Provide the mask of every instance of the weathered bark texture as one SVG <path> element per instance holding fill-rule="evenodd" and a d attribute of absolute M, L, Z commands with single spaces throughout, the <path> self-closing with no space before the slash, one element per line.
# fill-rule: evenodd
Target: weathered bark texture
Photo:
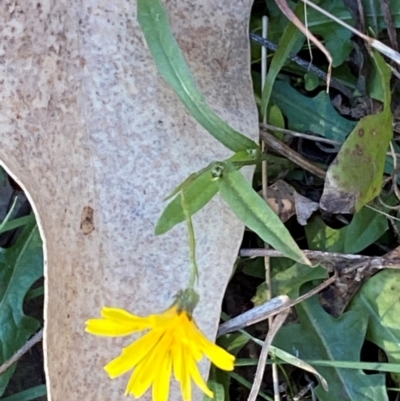
<path fill-rule="evenodd" d="M 21 183 L 34 205 L 44 241 L 47 261 L 45 269 L 46 280 L 45 343 L 49 397 L 52 401 L 79 400 L 113 401 L 122 400 L 128 376 L 110 381 L 102 367 L 120 352 L 120 346 L 129 343 L 129 339 L 98 338 L 84 333 L 84 320 L 98 315 L 103 305 L 124 307 L 139 315 L 157 312 L 169 306 L 174 294 L 186 284 L 188 276 L 188 252 L 186 228 L 182 225 L 160 237 L 153 236 L 155 224 L 164 206 L 163 197 L 192 172 L 231 154 L 196 123 L 158 74 L 136 20 L 135 0 L 44 0 L 28 1 L 4 0 L 0 3 L 0 158 L 9 173 Z M 248 20 L 251 0 L 171 0 L 166 2 L 174 32 L 189 64 L 212 107 L 233 126 L 255 139 L 258 131 L 249 68 Z M 217 198 L 194 218 L 201 272 L 201 302 L 194 317 L 210 338 L 215 335 L 222 298 L 243 232 L 243 226 Z M 178 389 L 174 384 L 170 400 L 180 400 Z"/>

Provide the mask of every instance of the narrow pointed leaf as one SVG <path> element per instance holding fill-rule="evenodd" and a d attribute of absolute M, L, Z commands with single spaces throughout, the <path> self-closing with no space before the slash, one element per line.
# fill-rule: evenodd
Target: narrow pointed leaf
<path fill-rule="evenodd" d="M 261 239 L 266 242 L 277 250 L 281 251 L 285 256 L 303 264 L 310 264 L 310 263 L 291 236 L 289 232 L 277 215 L 272 210 L 267 204 L 254 190 L 244 176 L 229 163 L 220 163 L 212 173 L 216 178 L 221 196 L 230 207 L 235 214 L 242 220 L 247 227 L 259 235 Z"/>
<path fill-rule="evenodd" d="M 211 171 L 213 164 L 197 172 L 192 174 L 171 193 L 167 199 L 175 195 L 182 190 L 184 194 L 185 199 L 190 215 L 197 213 L 201 209 L 215 196 L 218 191 L 218 184 L 211 179 Z M 176 196 L 166 207 L 158 221 L 155 230 L 155 234 L 158 235 L 165 233 L 178 224 L 185 220 L 180 197 Z M 246 150 L 235 153 L 229 160 L 235 163 L 243 164 L 243 165 L 256 163 L 260 156 L 258 148 L 253 150 Z"/>
<path fill-rule="evenodd" d="M 138 0 L 137 5 L 137 9 L 138 21 L 143 32 L 150 50 L 160 74 L 175 92 L 194 118 L 212 135 L 225 146 L 235 152 L 246 149 L 257 148 L 258 144 L 232 128 L 215 113 L 208 104 L 204 96 L 201 92 L 185 60 L 177 42 L 171 31 L 166 10 L 160 0 Z"/>

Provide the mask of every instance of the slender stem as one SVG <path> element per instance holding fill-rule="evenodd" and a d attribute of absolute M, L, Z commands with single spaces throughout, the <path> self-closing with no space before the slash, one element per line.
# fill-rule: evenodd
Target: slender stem
<path fill-rule="evenodd" d="M 267 300 L 271 300 L 271 273 L 270 258 L 267 256 L 264 257 L 266 291 Z M 268 170 L 267 161 L 263 160 L 261 165 L 262 173 L 262 196 L 267 203 L 268 193 Z M 276 364 L 272 364 L 272 376 L 274 395 L 274 401 L 281 401 L 280 394 L 278 372 Z M 267 74 L 267 48 L 262 45 L 262 58 L 261 62 L 262 72 L 261 78 L 262 82 L 262 88 L 264 88 Z M 267 39 L 268 27 L 268 16 L 263 16 L 262 21 L 262 35 L 263 39 Z M 263 154 L 267 152 L 267 148 L 264 140 L 261 140 L 261 148 Z M 270 317 L 268 320 L 269 324 L 269 331 L 273 326 L 274 318 Z M 267 112 L 262 117 L 262 121 L 265 125 L 267 122 Z M 252 395 L 257 398 L 258 391 L 260 386 L 253 384 L 253 389 L 256 385 L 257 391 Z M 268 249 L 270 245 L 264 243 L 265 248 Z"/>
<path fill-rule="evenodd" d="M 197 263 L 196 260 L 196 243 L 194 229 L 191 217 L 185 197 L 183 191 L 180 192 L 181 199 L 181 203 L 186 222 L 187 222 L 189 239 L 189 251 L 190 256 L 191 270 L 189 282 L 189 288 L 194 288 L 199 276 Z"/>

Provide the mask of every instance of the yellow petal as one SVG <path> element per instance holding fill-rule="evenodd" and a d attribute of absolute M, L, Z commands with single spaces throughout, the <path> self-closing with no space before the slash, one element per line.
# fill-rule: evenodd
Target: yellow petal
<path fill-rule="evenodd" d="M 217 345 L 211 342 L 204 337 L 202 340 L 202 348 L 203 352 L 212 363 L 219 368 L 226 371 L 230 371 L 234 370 L 235 357 Z"/>
<path fill-rule="evenodd" d="M 130 386 L 129 393 L 133 394 L 137 398 L 141 397 L 146 392 L 153 382 L 158 374 L 160 367 L 168 352 L 171 344 L 172 338 L 169 332 L 164 332 L 160 339 L 142 361 L 138 364 L 130 381 Z"/>
<path fill-rule="evenodd" d="M 151 331 L 145 335 L 134 343 L 123 349 L 122 354 L 107 364 L 104 368 L 108 374 L 112 379 L 121 375 L 132 369 L 144 358 L 148 355 L 157 343 L 161 337 L 162 333 L 155 331 Z"/>
<path fill-rule="evenodd" d="M 123 309 L 117 308 L 108 308 L 104 307 L 102 310 L 102 314 L 103 318 L 97 319 L 91 319 L 86 322 L 86 332 L 96 335 L 105 336 L 112 336 L 112 337 L 129 335 L 135 332 L 147 329 L 151 327 L 151 323 L 149 318 L 144 318 L 133 315 Z"/>
<path fill-rule="evenodd" d="M 191 341 L 196 344 L 212 363 L 222 370 L 231 371 L 234 369 L 234 365 L 235 357 L 227 352 L 222 348 L 208 340 L 196 325 L 194 322 L 191 328 Z"/>
<path fill-rule="evenodd" d="M 181 383 L 181 393 L 184 401 L 191 401 L 192 391 L 192 387 L 191 380 L 186 362 L 186 358 L 187 356 L 183 348 L 181 353 L 182 357 L 182 362 L 181 360 L 182 368 L 182 375 L 180 385 Z"/>
<path fill-rule="evenodd" d="M 174 375 L 177 381 L 180 382 L 182 381 L 182 344 L 176 341 L 173 345 L 172 348 L 172 359 L 173 369 Z"/>
<path fill-rule="evenodd" d="M 165 356 L 161 365 L 158 374 L 155 379 L 153 384 L 152 395 L 153 401 L 167 401 L 169 397 L 170 383 L 172 367 L 171 352 L 168 352 Z"/>
<path fill-rule="evenodd" d="M 85 331 L 91 334 L 102 336 L 116 337 L 129 335 L 139 330 L 135 327 L 130 327 L 125 324 L 122 324 L 118 322 L 114 322 L 103 319 L 91 319 L 86 322 L 86 327 Z"/>
<path fill-rule="evenodd" d="M 128 324 L 136 324 L 144 329 L 149 328 L 150 326 L 151 315 L 147 317 L 142 317 L 134 315 L 127 311 L 121 308 L 103 307 L 101 313 L 103 318 L 111 320 L 118 321 L 122 323 L 124 322 Z"/>
<path fill-rule="evenodd" d="M 172 326 L 179 318 L 177 313 L 177 309 L 176 307 L 172 307 L 161 314 L 153 315 L 151 316 L 152 322 L 153 327 L 159 329 L 165 329 L 168 327 L 172 327 Z"/>
<path fill-rule="evenodd" d="M 210 398 L 213 398 L 214 396 L 213 392 L 211 391 L 203 379 L 200 373 L 195 361 L 192 357 L 188 355 L 186 359 L 187 366 L 188 368 L 189 374 L 198 387 Z"/>

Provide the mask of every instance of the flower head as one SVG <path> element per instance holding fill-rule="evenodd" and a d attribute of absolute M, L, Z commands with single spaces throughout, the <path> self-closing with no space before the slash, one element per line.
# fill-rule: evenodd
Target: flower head
<path fill-rule="evenodd" d="M 229 371 L 233 370 L 235 357 L 207 339 L 197 326 L 192 317 L 192 312 L 197 301 L 196 294 L 193 290 L 187 289 L 177 296 L 177 301 L 165 312 L 144 317 L 136 316 L 122 309 L 104 307 L 101 312 L 102 318 L 98 319 L 91 319 L 87 321 L 86 331 L 92 334 L 102 336 L 125 336 L 140 331 L 149 330 L 145 335 L 122 350 L 121 354 L 104 367 L 110 377 L 114 378 L 134 369 L 127 386 L 125 394 L 130 394 L 139 399 L 152 385 L 153 401 L 167 401 L 169 396 L 170 380 L 172 373 L 180 384 L 182 396 L 185 401 L 191 401 L 192 387 L 192 380 L 208 397 L 213 397 L 213 393 L 202 378 L 197 365 L 204 355 L 214 364 L 221 369 Z"/>

